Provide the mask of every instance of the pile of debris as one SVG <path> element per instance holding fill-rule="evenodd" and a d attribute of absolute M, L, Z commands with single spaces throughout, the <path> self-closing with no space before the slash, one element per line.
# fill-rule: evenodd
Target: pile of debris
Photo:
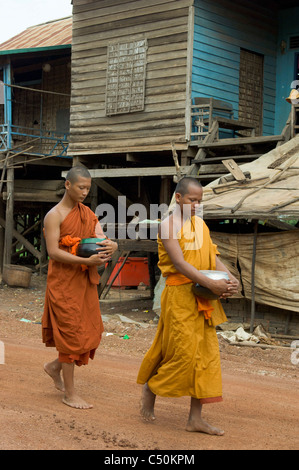
<path fill-rule="evenodd" d="M 238 324 L 228 323 L 226 324 L 220 325 L 218 335 L 225 339 L 228 343 L 232 345 L 243 346 L 256 346 L 264 348 L 286 347 L 288 348 L 290 347 L 290 343 L 287 338 L 285 339 L 273 337 L 267 332 L 262 325 L 257 325 L 252 334 L 246 331 L 250 329 L 250 326 L 245 324 Z"/>

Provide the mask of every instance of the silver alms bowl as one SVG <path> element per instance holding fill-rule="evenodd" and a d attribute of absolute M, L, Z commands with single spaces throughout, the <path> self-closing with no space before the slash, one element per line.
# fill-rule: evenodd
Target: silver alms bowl
<path fill-rule="evenodd" d="M 199 297 L 205 298 L 211 300 L 215 300 L 219 298 L 219 296 L 215 294 L 209 289 L 200 285 L 201 284 L 195 284 L 192 288 L 193 293 Z M 222 271 L 208 270 L 200 270 L 202 271 L 198 271 L 203 274 L 209 278 L 213 280 L 218 280 L 225 279 L 229 280 L 229 277 L 227 273 Z"/>

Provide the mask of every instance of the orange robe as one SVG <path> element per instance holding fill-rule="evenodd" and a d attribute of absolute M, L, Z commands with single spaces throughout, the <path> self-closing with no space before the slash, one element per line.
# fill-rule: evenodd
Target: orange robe
<path fill-rule="evenodd" d="M 143 359 L 136 383 L 143 384 L 147 383 L 150 389 L 154 394 L 166 397 L 190 396 L 199 399 L 202 404 L 213 402 L 222 401 L 222 384 L 219 345 L 215 326 L 227 320 L 220 302 L 197 298 L 192 291 L 193 282 L 181 274 L 177 272 L 160 238 L 158 238 L 159 252 L 159 267 L 166 280 L 166 286 L 161 297 L 161 314 L 153 344 Z M 201 218 L 195 216 L 187 221 L 179 234 L 178 239 L 185 261 L 199 270 L 216 270 L 216 263 L 217 247 L 212 243 L 208 228 Z"/>
<path fill-rule="evenodd" d="M 96 266 L 86 268 L 86 266 L 68 264 L 50 260 L 48 270 L 48 276 L 44 312 L 42 320 L 42 333 L 43 341 L 47 347 L 55 347 L 59 353 L 59 361 L 69 363 L 75 362 L 79 366 L 88 363 L 89 358 L 93 359 L 95 352 L 99 345 L 104 330 L 100 310 L 97 288 L 99 277 Z M 95 228 L 98 220 L 94 213 L 86 206 L 79 202 L 61 224 L 60 231 L 60 248 L 68 252 L 74 252 L 74 248 L 80 239 L 95 237 Z"/>

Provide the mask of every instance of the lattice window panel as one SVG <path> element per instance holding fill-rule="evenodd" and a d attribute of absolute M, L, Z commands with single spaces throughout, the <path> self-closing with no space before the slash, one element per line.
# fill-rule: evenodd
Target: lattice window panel
<path fill-rule="evenodd" d="M 109 44 L 108 49 L 107 77 L 106 94 L 106 116 L 135 112 L 144 110 L 145 92 L 146 61 L 147 55 L 147 39 L 127 43 Z"/>

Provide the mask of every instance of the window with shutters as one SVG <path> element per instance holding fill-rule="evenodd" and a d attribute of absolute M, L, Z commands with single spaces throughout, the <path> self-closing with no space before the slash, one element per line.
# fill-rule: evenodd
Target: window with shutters
<path fill-rule="evenodd" d="M 292 49 L 299 49 L 299 35 L 297 36 L 290 37 L 290 41 L 289 48 Z"/>
<path fill-rule="evenodd" d="M 240 65 L 239 88 L 239 119 L 254 124 L 256 128 L 256 135 L 262 135 L 263 123 L 263 94 L 264 72 L 264 56 L 254 52 L 243 49 L 240 50 Z"/>
<path fill-rule="evenodd" d="M 112 43 L 108 45 L 107 73 L 106 98 L 106 115 L 109 116 L 126 113 L 130 113 L 144 110 L 145 92 L 146 61 L 147 53 L 147 39 L 124 43 Z"/>

